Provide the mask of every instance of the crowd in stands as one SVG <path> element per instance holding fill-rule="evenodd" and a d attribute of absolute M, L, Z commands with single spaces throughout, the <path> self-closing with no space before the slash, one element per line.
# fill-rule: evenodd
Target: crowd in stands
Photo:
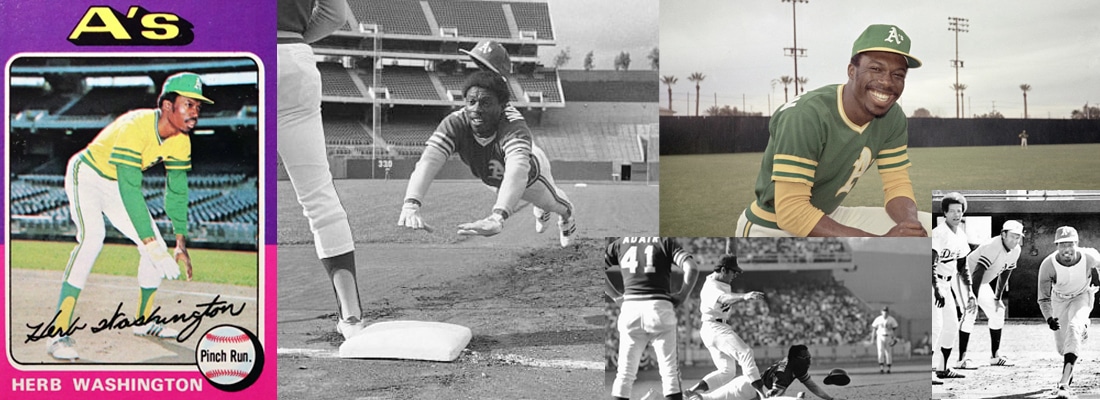
<path fill-rule="evenodd" d="M 836 262 L 851 261 L 851 250 L 842 239 L 836 238 L 733 238 L 736 242 L 736 252 L 740 263 L 795 263 Z M 680 240 L 683 247 L 702 259 L 714 261 L 727 252 L 727 238 L 689 238 Z"/>

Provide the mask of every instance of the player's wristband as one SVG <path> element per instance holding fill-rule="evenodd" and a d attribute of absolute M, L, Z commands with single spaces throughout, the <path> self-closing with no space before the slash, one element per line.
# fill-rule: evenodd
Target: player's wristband
<path fill-rule="evenodd" d="M 420 206 L 422 206 L 422 203 L 418 200 L 414 198 L 408 198 L 406 199 L 405 199 L 404 203 L 409 204 L 413 204 L 419 207 Z"/>
<path fill-rule="evenodd" d="M 506 219 L 509 217 L 509 213 L 505 210 L 501 208 L 495 208 L 491 211 L 496 214 L 501 215 L 502 219 Z"/>

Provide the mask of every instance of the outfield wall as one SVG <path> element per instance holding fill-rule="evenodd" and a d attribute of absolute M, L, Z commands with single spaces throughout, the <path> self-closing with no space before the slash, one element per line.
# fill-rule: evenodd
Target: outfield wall
<path fill-rule="evenodd" d="M 909 118 L 910 147 L 994 146 L 1019 144 L 1018 134 L 1025 129 L 1029 135 L 1028 141 L 1031 145 L 1054 144 L 1100 143 L 1100 120 L 1038 119 L 971 119 Z M 661 139 L 660 150 L 662 155 L 756 152 L 763 152 L 767 144 L 769 117 L 675 117 L 665 116 L 660 118 Z"/>

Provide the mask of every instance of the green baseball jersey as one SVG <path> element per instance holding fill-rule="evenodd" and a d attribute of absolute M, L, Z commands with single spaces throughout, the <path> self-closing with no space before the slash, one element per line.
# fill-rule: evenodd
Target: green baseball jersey
<path fill-rule="evenodd" d="M 778 109 L 771 118 L 769 125 L 770 136 L 755 187 L 756 200 L 746 211 L 746 216 L 752 223 L 779 230 L 775 213 L 775 181 L 802 183 L 811 186 L 811 204 L 829 215 L 840 205 L 862 175 L 877 161 L 879 173 L 908 168 L 910 164 L 907 154 L 907 119 L 897 103 L 884 116 L 876 118 L 864 126 L 856 126 L 843 112 L 842 93 L 844 85 L 829 85 L 800 95 Z"/>

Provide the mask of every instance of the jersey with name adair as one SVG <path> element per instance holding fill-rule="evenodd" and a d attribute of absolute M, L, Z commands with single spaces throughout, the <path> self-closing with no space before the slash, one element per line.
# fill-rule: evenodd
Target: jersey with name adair
<path fill-rule="evenodd" d="M 449 157 L 456 152 L 468 166 L 473 175 L 489 186 L 499 188 L 503 179 L 505 167 L 505 159 L 510 155 L 525 154 L 529 159 L 530 169 L 527 182 L 528 186 L 536 182 L 539 175 L 539 164 L 532 152 L 534 146 L 531 133 L 523 117 L 518 110 L 509 105 L 504 108 L 504 112 L 494 135 L 486 139 L 478 138 L 465 112 L 461 109 L 453 112 L 444 118 L 426 144 L 442 151 Z"/>
<path fill-rule="evenodd" d="M 693 256 L 687 252 L 673 239 L 657 237 L 623 237 L 609 244 L 605 253 L 605 263 L 610 267 L 619 266 L 624 285 L 624 300 L 672 300 L 671 291 L 672 264 L 683 266 L 684 262 Z"/>
<path fill-rule="evenodd" d="M 899 105 L 894 104 L 885 115 L 873 119 L 865 126 L 858 126 L 849 120 L 843 110 L 843 85 L 829 85 L 800 95 L 778 109 L 771 118 L 769 124 L 769 138 L 755 187 L 756 199 L 746 211 L 746 217 L 755 224 L 779 230 L 775 213 L 775 182 L 780 181 L 806 184 L 811 187 L 811 205 L 829 215 L 840 206 L 859 178 L 876 162 L 880 173 L 906 169 L 910 166 L 907 150 L 908 134 L 906 117 Z"/>
<path fill-rule="evenodd" d="M 191 145 L 189 135 L 181 133 L 166 139 L 161 138 L 157 125 L 161 110 L 151 109 L 139 109 L 124 114 L 104 128 L 80 154 L 82 160 L 89 165 L 100 175 L 108 179 L 117 180 L 117 165 L 125 165 L 139 168 L 144 171 L 163 160 L 166 170 L 180 170 L 187 171 L 191 169 Z"/>

